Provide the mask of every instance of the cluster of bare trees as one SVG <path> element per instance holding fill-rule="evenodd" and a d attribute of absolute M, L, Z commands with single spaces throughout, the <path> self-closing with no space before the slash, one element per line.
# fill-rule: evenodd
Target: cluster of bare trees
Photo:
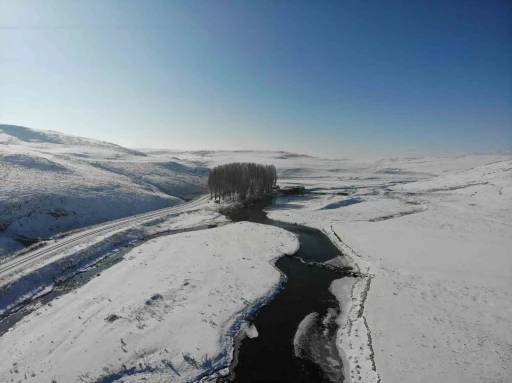
<path fill-rule="evenodd" d="M 208 185 L 212 199 L 223 198 L 221 199 L 229 198 L 234 199 L 237 197 L 242 200 L 250 196 L 261 196 L 270 193 L 274 185 L 275 187 L 277 180 L 277 173 L 274 165 L 264 165 L 253 163 L 229 163 L 231 164 L 222 165 L 215 167 L 209 172 Z"/>

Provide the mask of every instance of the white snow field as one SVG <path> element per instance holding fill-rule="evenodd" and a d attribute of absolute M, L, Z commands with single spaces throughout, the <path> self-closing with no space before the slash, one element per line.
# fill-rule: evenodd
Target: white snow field
<path fill-rule="evenodd" d="M 141 242 L 151 234 L 225 221 L 218 206 L 202 196 L 184 204 L 184 200 L 205 192 L 206 168 L 236 160 L 273 164 L 278 168 L 279 185 L 306 185 L 305 195 L 287 197 L 268 209 L 269 218 L 315 227 L 324 231 L 345 256 L 342 260 L 360 273 L 333 282 L 330 289 L 341 305 L 338 340 L 346 382 L 510 382 L 512 367 L 512 155 L 492 155 L 374 160 L 322 159 L 285 152 L 255 151 L 213 151 L 131 150 L 104 142 L 0 124 L 0 259 L 0 315 L 52 289 L 56 283 L 130 245 L 137 245 L 126 254 L 123 261 L 107 269 L 81 287 L 33 311 L 0 338 L 0 381 L 96 382 L 131 381 L 192 382 L 227 366 L 232 358 L 233 338 L 239 329 L 254 337 L 260 330 L 244 321 L 275 294 L 285 279 L 273 265 L 279 256 L 296 251 L 299 241 L 290 233 L 274 227 L 247 223 L 230 224 L 218 228 L 159 237 Z M 15 254 L 22 247 L 21 238 L 54 237 L 42 242 L 43 247 Z M 305 325 L 298 328 L 296 338 L 300 338 Z"/>
<path fill-rule="evenodd" d="M 343 282 L 333 286 L 333 293 L 341 296 L 349 290 L 353 300 L 352 308 L 345 309 L 341 319 L 340 346 L 348 364 L 352 381 L 381 382 L 509 382 L 512 375 L 512 211 L 512 161 L 510 157 L 477 156 L 464 158 L 417 161 L 394 161 L 394 172 L 418 172 L 415 163 L 419 164 L 422 172 L 443 175 L 416 182 L 392 186 L 380 178 L 383 187 L 374 184 L 375 180 L 368 180 L 369 188 L 363 184 L 350 196 L 336 196 L 331 189 L 315 196 L 307 195 L 269 209 L 269 216 L 274 219 L 304 224 L 323 229 L 366 278 Z M 482 161 L 490 164 L 470 168 Z"/>
<path fill-rule="evenodd" d="M 206 197 L 200 197 L 190 202 L 97 225 L 89 228 L 58 236 L 54 239 L 37 244 L 34 249 L 30 248 L 26 251 L 4 259 L 0 264 L 0 315 L 5 315 L 15 311 L 22 305 L 52 290 L 59 281 L 64 281 L 81 271 L 85 270 L 102 260 L 150 236 L 175 230 L 195 228 L 222 223 L 227 221 L 225 217 L 217 212 L 218 206 L 210 203 Z"/>
<path fill-rule="evenodd" d="M 135 214 L 175 205 L 184 202 L 183 198 L 191 198 L 205 192 L 206 169 L 186 166 L 175 160 L 162 161 L 137 151 L 100 141 L 76 137 L 49 131 L 44 131 L 9 125 L 0 125 L 0 258 L 23 248 L 22 242 L 39 237 L 48 238 L 55 234 Z"/>
<path fill-rule="evenodd" d="M 110 382 L 121 378 L 126 382 L 147 380 L 153 382 L 191 382 L 228 365 L 232 357 L 233 338 L 250 314 L 272 297 L 285 277 L 272 265 L 279 256 L 296 252 L 299 245 L 297 238 L 291 233 L 278 228 L 250 223 L 238 223 L 219 228 L 160 237 L 149 241 L 135 248 L 125 255 L 125 261 L 107 270 L 84 286 L 27 316 L 13 329 L 0 338 L 0 381 L 65 382 Z"/>

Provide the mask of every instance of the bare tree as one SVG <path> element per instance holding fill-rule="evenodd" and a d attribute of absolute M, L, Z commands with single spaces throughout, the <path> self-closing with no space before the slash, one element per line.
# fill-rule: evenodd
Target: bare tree
<path fill-rule="evenodd" d="M 262 196 L 270 193 L 277 181 L 277 172 L 274 165 L 264 165 L 253 163 L 239 163 L 237 162 L 218 166 L 211 169 L 208 179 L 208 185 L 211 199 L 222 198 L 224 201 L 226 197 L 232 200 L 238 198 L 242 200 L 250 196 Z"/>

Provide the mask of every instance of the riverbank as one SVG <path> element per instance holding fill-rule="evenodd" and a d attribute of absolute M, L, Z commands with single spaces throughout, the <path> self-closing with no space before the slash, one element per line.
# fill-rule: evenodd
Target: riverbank
<path fill-rule="evenodd" d="M 350 172 L 345 169 L 310 169 L 299 179 L 287 179 L 288 184 L 304 184 L 313 189 L 301 196 L 285 198 L 268 208 L 269 217 L 322 230 L 345 255 L 326 264 L 352 267 L 357 273 L 356 278 L 346 277 L 331 283 L 330 292 L 339 300 L 332 303 L 341 309 L 337 339 L 343 359 L 343 374 L 347 381 L 428 382 L 446 377 L 451 381 L 477 382 L 482 381 L 505 382 L 510 374 L 508 345 L 512 343 L 508 330 L 512 324 L 510 258 L 506 251 L 512 247 L 509 230 L 512 226 L 510 161 L 454 173 L 452 167 L 460 167 L 468 159 L 442 159 L 434 161 L 440 168 L 433 170 L 432 161 L 410 160 L 380 162 L 374 167 Z M 85 381 L 111 381 L 122 376 L 124 382 L 146 377 L 153 380 L 180 381 L 214 371 L 217 359 L 198 353 L 172 354 L 182 359 L 171 361 L 165 356 L 157 363 L 151 357 L 159 354 L 147 343 L 107 338 L 120 347 L 121 359 L 130 353 L 130 365 L 101 365 L 99 376 L 95 352 L 81 353 L 86 365 L 79 378 Z M 81 328 L 102 329 L 104 325 L 116 332 L 115 324 L 127 323 L 116 317 L 96 317 L 92 311 L 81 325 L 70 323 L 71 337 L 65 338 L 67 329 L 53 339 L 44 339 L 38 357 L 30 356 L 24 338 L 34 342 L 21 324 L 8 334 L 19 334 L 0 348 L 7 348 L 11 343 L 22 347 L 10 348 L 8 379 L 24 379 L 20 371 L 27 372 L 27 379 L 38 380 L 27 367 L 26 361 L 49 358 L 67 348 L 71 355 L 74 349 L 67 342 L 84 342 Z M 204 223 L 205 213 L 218 217 L 217 210 L 230 205 L 211 203 L 197 211 L 137 224 L 134 228 L 139 240 L 148 234 L 192 223 Z M 37 332 L 36 325 L 41 318 L 48 320 L 54 307 L 62 309 L 63 296 L 54 302 L 35 308 L 27 328 Z M 107 252 L 98 253 L 103 257 L 111 250 L 130 242 L 129 231 L 122 231 L 117 237 L 105 236 Z M 159 305 L 161 292 L 147 291 L 142 295 L 134 294 L 140 307 Z M 79 300 L 81 291 L 91 283 L 100 284 L 125 262 L 121 262 L 68 296 Z M 102 293 L 86 303 L 103 313 L 104 308 L 93 300 L 110 306 L 111 291 Z M 305 313 L 296 330 L 309 329 L 322 314 Z M 151 252 L 157 259 L 173 253 L 174 239 Z M 89 240 L 70 249 L 90 254 L 97 250 Z M 220 332 L 233 336 L 237 330 L 233 327 L 204 334 L 218 340 Z M 158 335 L 173 341 L 176 333 L 174 323 L 166 322 L 173 334 L 156 331 Z M 120 290 L 132 281 L 120 275 L 113 290 Z M 175 291 L 183 291 L 184 296 L 196 297 L 185 281 Z M 282 284 L 282 278 L 265 298 L 260 304 L 270 301 Z M 230 263 L 221 246 L 211 255 Z M 228 311 L 238 304 L 245 307 L 260 307 L 236 300 L 227 304 Z M 76 268 L 70 269 L 62 262 L 53 264 L 61 271 L 76 273 Z M 257 242 L 248 250 L 253 258 L 264 244 Z M 301 344 L 305 334 L 318 332 L 296 331 L 297 344 Z M 154 287 L 152 276 L 146 274 L 146 281 L 139 286 Z M 244 323 L 253 337 L 264 332 Z M 196 266 L 179 271 L 187 277 L 196 272 Z M 237 311 L 230 314 L 246 319 L 252 312 Z M 131 309 L 122 305 L 123 297 L 115 301 L 116 309 Z M 244 271 L 244 267 L 233 269 L 225 268 L 218 273 Z M 205 312 L 196 306 L 196 316 L 201 319 Z M 139 255 L 136 248 L 130 250 L 134 261 Z M 165 326 L 157 318 L 150 319 L 152 324 Z M 173 273 L 174 264 L 167 258 L 169 272 Z M 234 236 L 228 240 L 242 243 L 243 238 Z M 22 355 L 27 356 L 21 369 L 19 363 Z M 249 260 L 237 259 L 235 263 L 248 264 Z M 340 194 L 340 190 L 350 190 L 350 196 Z M 194 321 L 189 324 L 203 326 L 205 322 Z M 188 254 L 196 248 L 192 246 L 183 250 Z M 173 308 L 180 312 L 185 309 L 179 304 Z M 60 310 L 57 322 L 66 316 Z M 304 355 L 304 347 L 297 347 L 298 353 Z M 231 360 L 227 358 L 221 362 L 228 366 Z M 155 339 L 157 350 L 163 344 Z M 53 366 L 57 372 L 66 366 Z M 433 179 L 434 171 L 443 176 Z M 267 239 L 254 235 L 261 243 Z M 101 345 L 104 339 L 93 338 Z M 218 350 L 225 344 L 221 338 Z M 143 251 L 142 258 L 151 255 Z M 76 343 L 72 346 L 82 350 Z"/>
<path fill-rule="evenodd" d="M 333 305 L 329 290 L 330 281 L 345 276 L 343 269 L 322 262 L 336 259 L 339 253 L 335 246 L 319 231 L 305 227 L 273 222 L 267 219 L 262 207 L 267 205 L 269 200 L 258 199 L 242 204 L 231 204 L 231 214 L 230 218 L 234 221 L 250 220 L 254 222 L 277 226 L 298 234 L 302 241 L 300 253 L 292 258 L 279 259 L 276 266 L 283 273 L 271 291 L 246 307 L 237 316 L 237 320 L 222 337 L 226 340 L 221 344 L 222 357 L 218 357 L 199 375 L 225 375 L 224 367 L 228 366 L 233 353 L 232 347 L 233 339 L 246 318 L 258 310 L 255 316 L 259 319 L 277 306 L 288 321 L 294 308 L 300 307 L 295 319 L 289 324 L 278 320 L 284 327 L 275 333 L 275 315 L 271 313 L 264 326 L 257 322 L 265 339 L 257 339 L 264 343 L 265 348 L 272 347 L 269 338 L 284 348 L 280 358 L 273 358 L 270 364 L 275 361 L 275 368 L 268 370 L 270 380 L 277 376 L 288 377 L 290 381 L 338 381 L 342 379 L 342 361 L 332 363 L 339 357 L 336 347 L 336 319 L 339 314 L 338 304 Z M 107 257 L 95 267 L 83 272 L 68 280 L 57 289 L 23 308 L 20 312 L 10 316 L 0 323 L 0 331 L 4 327 L 9 328 L 18 321 L 21 322 L 11 331 L 18 332 L 18 327 L 26 328 L 31 319 L 31 312 L 38 316 L 49 307 L 59 304 L 58 299 L 65 299 L 69 295 L 81 295 L 93 278 L 97 278 L 101 274 L 100 280 L 104 281 L 113 271 L 123 272 L 121 265 L 116 265 L 114 270 L 109 270 L 111 257 L 113 264 L 129 257 L 131 253 L 139 253 L 139 249 L 145 247 L 148 240 L 152 243 L 159 237 L 173 235 L 173 241 L 179 241 L 174 231 L 153 235 L 136 243 L 133 249 L 127 248 L 121 252 L 115 252 Z M 146 369 L 119 370 L 100 377 L 107 380 L 113 377 L 152 374 L 152 379 L 162 374 L 162 368 L 149 364 Z M 318 315 L 318 319 L 324 324 L 316 329 L 310 320 L 307 327 L 300 324 L 310 315 Z M 316 333 L 319 337 L 325 324 L 329 322 L 330 333 L 315 340 L 309 338 Z M 288 360 L 293 364 L 298 362 L 301 367 L 300 371 L 282 361 Z M 243 381 L 244 372 L 238 368 L 235 376 Z M 265 356 L 256 349 L 252 361 Z M 319 281 L 323 286 L 312 290 L 307 286 L 315 286 Z M 300 326 L 305 327 L 302 336 L 297 336 Z M 309 305 L 305 305 L 302 299 L 309 295 Z M 318 345 L 322 346 L 326 355 L 319 353 Z M 310 267 L 317 262 L 325 268 Z M 288 278 L 285 288 L 287 294 L 283 294 L 283 283 Z M 287 349 L 293 343 L 297 343 L 295 353 L 293 348 Z M 195 231 L 195 228 L 181 229 L 185 232 Z M 292 304 L 297 297 L 300 301 L 300 305 Z M 113 321 L 117 322 L 119 315 L 114 313 Z M 6 340 L 12 343 L 11 335 L 7 334 Z M 281 293 L 275 301 L 273 297 L 279 292 Z M 115 363 L 108 369 L 115 371 Z M 66 314 L 58 313 L 63 316 L 62 320 L 66 320 Z M 262 313 L 257 309 L 265 305 Z M 246 346 L 242 351 L 243 355 L 247 353 Z M 324 378 L 327 372 L 330 378 Z M 273 305 L 267 305 L 271 300 Z M 260 364 L 256 364 L 257 371 Z"/>
<path fill-rule="evenodd" d="M 340 315 L 340 306 L 331 287 L 333 283 L 352 275 L 352 268 L 343 267 L 340 252 L 325 234 L 318 230 L 304 226 L 270 220 L 263 209 L 280 200 L 276 199 L 259 201 L 245 208 L 233 211 L 227 216 L 233 221 L 247 221 L 281 228 L 296 235 L 300 242 L 300 248 L 294 255 L 279 259 L 275 265 L 282 273 L 286 282 L 275 298 L 249 318 L 251 325 L 257 329 L 259 336 L 255 338 L 246 338 L 238 342 L 238 351 L 234 359 L 237 363 L 231 366 L 231 376 L 226 380 L 235 382 L 258 381 L 309 382 L 333 382 L 348 381 L 345 377 L 342 360 L 337 345 L 338 319 Z M 348 293 L 343 298 L 348 301 Z"/>
<path fill-rule="evenodd" d="M 273 264 L 281 255 L 294 253 L 300 245 L 294 235 L 278 228 L 248 223 L 237 223 L 213 229 L 156 238 L 133 249 L 125 255 L 125 260 L 108 269 L 85 285 L 28 315 L 14 328 L 0 338 L 0 356 L 4 362 L 0 368 L 0 377 L 6 381 L 27 375 L 27 381 L 106 381 L 149 378 L 153 381 L 179 382 L 196 380 L 228 365 L 232 356 L 233 338 L 246 318 L 275 294 L 283 277 Z"/>
<path fill-rule="evenodd" d="M 356 381 L 373 381 L 369 378 L 375 371 L 382 382 L 431 382 L 439 379 L 457 382 L 506 382 L 512 373 L 509 361 L 512 338 L 508 330 L 512 325 L 511 273 L 512 267 L 509 251 L 512 246 L 510 231 L 512 216 L 510 201 L 512 194 L 512 162 L 504 161 L 464 171 L 454 172 L 429 180 L 394 186 L 385 185 L 362 189 L 349 197 L 361 199 L 358 203 L 343 206 L 344 197 L 329 195 L 306 195 L 268 209 L 270 218 L 317 227 L 332 235 L 333 240 L 371 279 L 350 291 L 356 295 L 350 310 L 360 320 L 354 327 L 349 315 L 343 323 L 353 331 L 340 334 L 340 345 L 349 359 L 352 352 L 363 352 L 362 357 L 350 358 L 350 370 Z"/>

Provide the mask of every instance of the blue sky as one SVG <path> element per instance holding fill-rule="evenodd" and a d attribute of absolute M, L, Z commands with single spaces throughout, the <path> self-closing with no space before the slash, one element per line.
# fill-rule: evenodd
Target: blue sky
<path fill-rule="evenodd" d="M 0 122 L 52 130 L 111 141 L 125 146 L 185 149 L 260 149 L 296 151 L 328 157 L 424 156 L 512 150 L 512 3 L 508 1 L 326 1 L 257 0 L 249 1 L 107 0 L 0 0 Z"/>

